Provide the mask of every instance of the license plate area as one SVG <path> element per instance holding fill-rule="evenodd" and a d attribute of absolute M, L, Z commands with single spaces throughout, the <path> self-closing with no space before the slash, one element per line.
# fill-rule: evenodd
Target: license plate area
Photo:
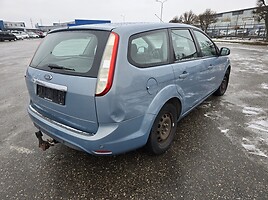
<path fill-rule="evenodd" d="M 49 101 L 52 102 L 57 103 L 55 104 L 65 105 L 66 91 L 62 91 L 47 87 L 37 84 L 37 96 L 39 96 L 39 97 Z"/>

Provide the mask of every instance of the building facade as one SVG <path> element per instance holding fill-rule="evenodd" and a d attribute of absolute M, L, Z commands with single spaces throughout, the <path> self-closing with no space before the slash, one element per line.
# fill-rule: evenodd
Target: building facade
<path fill-rule="evenodd" d="M 238 10 L 227 12 L 219 13 L 218 12 L 216 16 L 218 21 L 210 26 L 214 27 L 212 26 L 216 26 L 221 27 L 219 26 L 225 27 L 229 26 L 231 28 L 239 28 L 242 26 L 246 28 L 254 28 L 265 25 L 264 24 L 264 21 L 258 21 L 258 18 L 254 12 L 257 9 L 255 8 L 250 8 L 246 9 Z"/>
<path fill-rule="evenodd" d="M 10 30 L 17 30 L 21 31 L 32 30 L 37 30 L 48 31 L 59 28 L 63 28 L 73 26 L 83 25 L 90 24 L 110 23 L 112 22 L 109 20 L 90 20 L 80 19 L 76 19 L 73 21 L 65 22 L 61 23 L 61 22 L 51 24 L 53 25 L 45 26 L 37 24 L 36 24 L 34 29 L 32 28 L 26 28 L 25 23 L 23 22 L 12 22 L 8 21 L 0 20 L 0 29 L 1 31 Z"/>
<path fill-rule="evenodd" d="M 258 16 L 253 12 L 257 9 L 256 8 L 255 6 L 254 8 L 252 8 L 237 10 L 226 12 L 218 13 L 216 14 L 217 20 L 217 22 L 210 25 L 208 30 L 208 34 L 212 36 L 227 36 L 225 35 L 234 36 L 244 36 L 251 35 L 260 36 L 264 36 L 265 32 L 265 23 L 263 19 L 259 21 Z"/>
<path fill-rule="evenodd" d="M 4 21 L 2 20 L 0 20 L 0 31 L 3 31 L 4 29 Z"/>
<path fill-rule="evenodd" d="M 2 31 L 5 30 L 25 30 L 26 26 L 25 28 L 25 23 L 23 22 L 13 22 L 0 20 L 0 28 Z"/>
<path fill-rule="evenodd" d="M 109 20 L 93 20 L 77 19 L 73 20 L 75 21 L 60 23 L 61 22 L 57 23 L 53 23 L 53 25 L 51 26 L 41 26 L 37 24 L 36 23 L 36 28 L 41 30 L 44 31 L 48 31 L 59 28 L 63 28 L 72 26 L 85 25 L 94 24 L 107 23 L 111 23 L 111 21 Z"/>

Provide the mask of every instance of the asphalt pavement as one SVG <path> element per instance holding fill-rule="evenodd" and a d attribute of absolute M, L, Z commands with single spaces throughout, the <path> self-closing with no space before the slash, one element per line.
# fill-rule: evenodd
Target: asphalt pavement
<path fill-rule="evenodd" d="M 38 148 L 37 138 L 33 135 L 36 130 L 28 116 L 26 109 L 29 99 L 24 79 L 26 69 L 35 51 L 42 39 L 11 42 L 0 42 L 0 176 L 0 199 L 122 199 L 183 199 L 190 200 L 225 199 L 250 200 L 255 199 L 264 200 L 268 199 L 268 78 L 268 47 L 250 45 L 218 43 L 219 46 L 225 46 L 231 49 L 232 70 L 228 89 L 224 97 L 211 97 L 179 122 L 176 137 L 171 149 L 165 154 L 158 156 L 153 156 L 147 153 L 145 149 L 141 149 L 118 156 L 104 157 L 97 157 L 71 149 L 60 143 L 44 152 Z"/>

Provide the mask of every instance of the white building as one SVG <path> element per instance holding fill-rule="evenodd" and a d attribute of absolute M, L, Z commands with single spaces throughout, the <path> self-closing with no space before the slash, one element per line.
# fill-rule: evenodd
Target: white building
<path fill-rule="evenodd" d="M 23 22 L 14 22 L 4 21 L 3 24 L 4 24 L 4 28 L 8 30 L 14 29 L 19 30 L 21 29 L 22 30 L 26 29 L 25 28 L 25 23 Z"/>
<path fill-rule="evenodd" d="M 220 13 L 217 13 L 217 22 L 213 24 L 211 24 L 210 28 L 214 28 L 215 27 L 219 28 L 222 27 L 222 28 L 229 27 L 229 29 L 249 29 L 264 28 L 264 20 L 260 21 L 259 22 L 256 14 L 254 14 L 255 9 L 256 11 L 256 6 L 255 8 L 251 8 L 238 10 Z"/>

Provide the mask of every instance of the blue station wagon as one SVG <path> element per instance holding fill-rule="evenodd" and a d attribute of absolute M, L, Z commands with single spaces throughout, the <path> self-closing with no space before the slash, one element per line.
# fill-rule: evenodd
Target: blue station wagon
<path fill-rule="evenodd" d="M 154 154 L 163 154 L 171 145 L 175 135 L 178 121 L 212 94 L 219 96 L 223 95 L 227 89 L 231 67 L 228 56 L 231 51 L 227 48 L 218 48 L 207 35 L 197 28 L 189 25 L 160 23 L 131 23 L 129 24 L 110 24 L 90 25 L 73 27 L 51 31 L 46 37 L 37 50 L 26 72 L 26 82 L 30 97 L 28 113 L 37 129 L 36 135 L 39 140 L 39 146 L 44 150 L 55 143 L 59 142 L 73 148 L 81 150 L 94 155 L 111 155 L 127 152 L 145 146 Z M 54 139 L 46 142 L 42 139 L 43 133 Z"/>

